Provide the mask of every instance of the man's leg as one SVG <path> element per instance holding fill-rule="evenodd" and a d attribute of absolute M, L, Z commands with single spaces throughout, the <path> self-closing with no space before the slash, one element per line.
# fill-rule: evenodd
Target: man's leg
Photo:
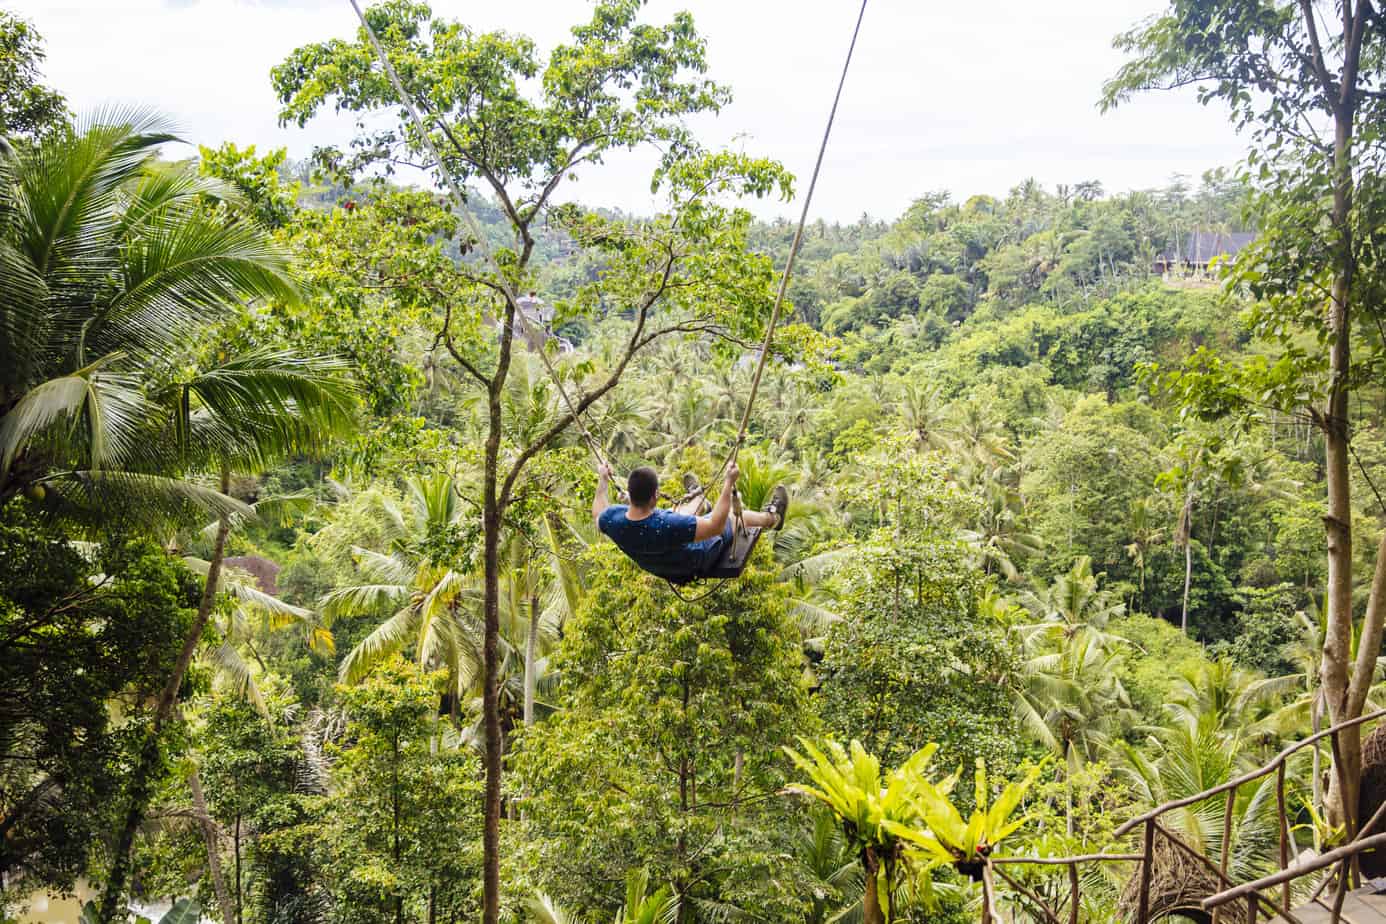
<path fill-rule="evenodd" d="M 746 527 L 752 527 L 769 528 L 778 525 L 779 518 L 777 514 L 766 512 L 745 510 L 743 513 L 743 521 Z"/>
<path fill-rule="evenodd" d="M 701 515 L 704 502 L 704 496 L 701 492 L 689 499 L 675 508 L 677 513 L 695 516 Z"/>

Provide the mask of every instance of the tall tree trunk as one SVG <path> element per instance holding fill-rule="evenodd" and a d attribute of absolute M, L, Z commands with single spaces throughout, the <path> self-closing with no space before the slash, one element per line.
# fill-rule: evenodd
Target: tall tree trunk
<path fill-rule="evenodd" d="M 534 710 L 537 686 L 537 666 L 539 626 L 541 613 L 539 596 L 531 593 L 530 602 L 530 617 L 525 652 L 523 720 L 525 727 L 531 726 L 535 720 Z"/>
<path fill-rule="evenodd" d="M 490 396 L 490 426 L 485 449 L 483 496 L 484 635 L 483 652 L 483 719 L 485 776 L 483 842 L 483 924 L 499 924 L 500 896 L 499 869 L 499 832 L 501 808 L 501 783 L 502 765 L 498 686 L 499 580 L 499 546 L 502 512 L 499 507 L 497 478 L 499 449 L 502 423 L 499 388 L 493 386 Z M 503 371 L 498 371 L 496 381 L 503 382 Z"/>
<path fill-rule="evenodd" d="M 1192 571 L 1192 552 L 1191 548 L 1192 536 L 1194 492 L 1194 483 L 1191 479 L 1186 491 L 1186 496 L 1181 515 L 1179 534 L 1183 541 L 1185 556 L 1185 572 L 1181 611 L 1181 631 L 1187 635 L 1188 631 L 1188 613 Z"/>
<path fill-rule="evenodd" d="M 242 819 L 239 810 L 236 815 L 233 839 L 235 875 L 236 886 L 235 891 L 235 920 L 238 924 L 242 924 L 243 918 L 243 890 L 241 832 Z"/>
<path fill-rule="evenodd" d="M 1181 610 L 1181 630 L 1186 636 L 1188 632 L 1188 613 L 1191 584 L 1192 564 L 1191 539 L 1185 539 L 1185 571 Z"/>
<path fill-rule="evenodd" d="M 401 849 L 401 816 L 399 774 L 399 766 L 401 761 L 399 732 L 397 727 L 393 739 L 391 798 L 393 828 L 392 833 L 392 854 L 396 874 L 400 873 Z M 395 924 L 403 924 L 403 892 L 397 892 L 394 903 L 395 907 Z"/>
<path fill-rule="evenodd" d="M 1327 623 L 1322 667 L 1323 687 L 1332 725 L 1353 718 L 1350 700 L 1353 618 L 1352 607 L 1353 563 L 1351 521 L 1349 421 L 1351 320 L 1349 306 L 1353 272 L 1353 252 L 1350 222 L 1353 182 L 1350 167 L 1353 115 L 1340 108 L 1335 117 L 1333 226 L 1336 263 L 1327 314 L 1331 335 L 1329 392 L 1322 422 L 1325 444 L 1326 513 L 1324 520 L 1327 543 Z M 1336 773 L 1331 781 L 1328 808 L 1347 827 L 1348 838 L 1355 834 L 1356 797 L 1361 768 L 1361 732 L 1355 727 L 1339 735 Z"/>
<path fill-rule="evenodd" d="M 130 871 L 130 851 L 152 795 L 162 757 L 159 741 L 164 726 L 172 716 L 178 693 L 199 645 L 214 605 L 231 522 L 224 516 L 219 519 L 206 579 L 198 609 L 173 669 L 157 701 L 145 742 L 131 774 L 127 807 L 121 828 L 117 835 L 110 869 L 99 906 L 99 920 L 104 924 L 114 924 L 126 917 L 125 893 Z M 222 469 L 219 488 L 223 494 L 228 493 L 230 482 L 229 470 Z"/>
<path fill-rule="evenodd" d="M 202 830 L 208 856 L 208 869 L 216 899 L 224 922 L 230 922 L 236 919 L 235 912 L 225 880 L 221 864 L 218 826 L 208 812 L 197 768 L 194 766 L 189 774 L 188 783 L 194 808 Z"/>

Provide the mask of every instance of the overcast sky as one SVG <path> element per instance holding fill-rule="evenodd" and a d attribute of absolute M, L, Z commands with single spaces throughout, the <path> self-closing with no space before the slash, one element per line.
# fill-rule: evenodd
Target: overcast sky
<path fill-rule="evenodd" d="M 1196 178 L 1206 169 L 1235 164 L 1244 149 L 1222 110 L 1202 108 L 1190 94 L 1150 95 L 1104 117 L 1095 107 L 1102 83 L 1122 62 L 1110 39 L 1160 8 L 1160 0 L 1001 0 L 957 3 L 938 0 L 871 0 L 813 210 L 816 216 L 851 221 L 863 213 L 894 219 L 921 193 L 946 189 L 960 199 L 976 193 L 1000 194 L 1031 175 L 1047 186 L 1097 179 L 1111 192 L 1162 185 L 1176 172 Z M 323 115 L 305 129 L 279 127 L 268 71 L 297 45 L 352 34 L 356 21 L 347 0 L 0 0 L 35 24 L 47 40 L 46 78 L 79 111 L 112 102 L 150 104 L 173 117 L 191 142 L 214 145 L 226 139 L 306 156 L 315 144 L 344 142 L 350 135 L 349 118 Z M 678 9 L 691 9 L 709 45 L 710 75 L 732 87 L 736 99 L 721 115 L 696 124 L 707 144 L 732 144 L 779 159 L 806 181 L 856 12 L 856 0 L 651 0 L 645 18 L 658 21 Z M 528 34 L 548 48 L 587 14 L 586 0 L 434 0 L 434 11 L 481 29 L 500 28 Z M 648 160 L 626 157 L 585 175 L 568 193 L 584 202 L 649 212 Z M 779 202 L 755 209 L 762 215 L 797 213 L 797 207 Z"/>

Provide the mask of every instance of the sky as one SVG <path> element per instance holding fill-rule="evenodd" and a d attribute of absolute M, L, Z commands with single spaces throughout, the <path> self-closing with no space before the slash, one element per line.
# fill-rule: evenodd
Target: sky
<path fill-rule="evenodd" d="M 996 0 L 958 3 L 939 0 L 870 0 L 811 215 L 852 222 L 864 213 L 892 220 L 923 194 L 946 189 L 959 201 L 977 193 L 1000 195 L 1029 176 L 1049 187 L 1098 179 L 1109 193 L 1164 185 L 1176 173 L 1196 180 L 1206 169 L 1235 165 L 1245 150 L 1222 109 L 1202 107 L 1190 92 L 1145 95 L 1105 116 L 1096 107 L 1102 84 L 1123 62 L 1111 38 L 1161 9 L 1160 0 Z M 47 40 L 46 78 L 79 113 L 106 104 L 149 104 L 171 117 L 189 142 L 214 146 L 226 139 L 305 158 L 317 144 L 343 144 L 351 137 L 351 117 L 323 114 L 303 129 L 280 126 L 268 71 L 300 44 L 353 35 L 357 20 L 347 0 L 0 0 L 0 5 L 32 21 Z M 734 102 L 720 113 L 693 122 L 703 142 L 776 158 L 805 181 L 811 170 L 857 10 L 856 0 L 650 0 L 643 18 L 653 22 L 688 8 L 708 43 L 709 75 L 733 88 Z M 562 41 L 590 7 L 586 0 L 433 0 L 434 13 L 482 29 L 502 28 L 532 36 L 543 49 Z M 566 196 L 591 204 L 650 213 L 649 155 L 619 155 L 567 188 Z M 799 204 L 773 200 L 753 207 L 761 217 L 797 215 Z"/>

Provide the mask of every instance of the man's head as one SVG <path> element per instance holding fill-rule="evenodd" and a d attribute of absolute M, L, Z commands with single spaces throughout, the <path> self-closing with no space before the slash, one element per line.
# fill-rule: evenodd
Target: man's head
<path fill-rule="evenodd" d="M 632 505 L 642 508 L 652 507 L 658 495 L 659 485 L 658 473 L 651 467 L 640 467 L 630 473 L 627 484 L 627 489 Z"/>

